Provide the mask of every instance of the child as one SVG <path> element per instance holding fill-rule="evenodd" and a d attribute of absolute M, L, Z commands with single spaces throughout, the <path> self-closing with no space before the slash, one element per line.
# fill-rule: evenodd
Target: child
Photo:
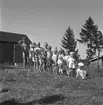
<path fill-rule="evenodd" d="M 63 74 L 63 66 L 64 60 L 63 59 L 64 55 L 63 50 L 61 47 L 58 51 L 57 58 L 57 62 L 59 70 L 59 73 Z"/>
<path fill-rule="evenodd" d="M 48 45 L 47 58 L 47 67 L 49 71 L 53 72 L 52 69 L 52 62 L 53 64 L 52 56 L 53 54 L 51 50 L 52 50 L 52 46 Z"/>
<path fill-rule="evenodd" d="M 47 60 L 47 53 L 48 52 L 44 51 L 44 49 L 42 49 L 41 54 L 41 59 L 40 57 L 41 61 L 41 65 L 40 66 L 41 72 L 43 68 L 43 72 L 44 70 L 46 73 L 47 68 L 47 64 L 46 66 Z"/>
<path fill-rule="evenodd" d="M 40 41 L 34 49 L 35 55 L 36 67 L 37 70 L 40 70 L 41 60 L 40 61 L 41 49 L 42 49 L 40 45 L 42 45 L 40 43 Z"/>
<path fill-rule="evenodd" d="M 63 74 L 63 58 L 64 57 L 60 56 L 59 55 L 57 63 L 59 68 L 59 73 Z"/>
<path fill-rule="evenodd" d="M 69 69 L 68 68 L 67 73 L 68 77 L 70 74 L 71 72 L 74 77 L 75 75 L 76 62 L 74 57 L 74 55 L 75 57 L 74 52 L 70 52 L 70 56 L 68 60 L 68 65 L 67 65 Z"/>
<path fill-rule="evenodd" d="M 54 66 L 56 66 L 57 60 L 57 52 L 58 50 L 55 46 L 53 53 L 52 58 Z"/>
<path fill-rule="evenodd" d="M 68 50 L 66 50 L 65 55 L 63 58 L 66 62 L 68 66 L 68 60 L 70 57 L 69 53 L 71 52 Z"/>
<path fill-rule="evenodd" d="M 84 79 L 86 78 L 86 72 L 87 71 L 83 70 L 84 64 L 82 62 L 78 63 L 78 65 L 77 73 L 76 77 L 80 76 L 83 80 Z"/>

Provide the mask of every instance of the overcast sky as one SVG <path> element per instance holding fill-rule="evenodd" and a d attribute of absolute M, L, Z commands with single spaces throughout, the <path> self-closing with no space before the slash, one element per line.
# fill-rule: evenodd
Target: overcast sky
<path fill-rule="evenodd" d="M 46 41 L 54 47 L 55 46 L 56 46 L 60 47 L 61 43 L 61 40 L 65 33 L 65 31 L 70 25 L 72 29 L 73 29 L 77 39 L 79 37 L 79 33 L 82 26 L 88 18 L 90 16 L 92 17 L 95 22 L 99 27 L 99 28 L 103 33 L 102 28 L 103 30 L 103 0 L 2 0 L 1 5 L 1 19 L 0 21 L 2 22 L 0 26 L 1 30 L 18 33 L 27 34 L 30 39 L 35 42 L 40 42 L 42 43 Z M 81 55 L 81 57 L 85 58 L 85 48 L 83 45 L 79 44 L 78 45 L 79 51 Z"/>

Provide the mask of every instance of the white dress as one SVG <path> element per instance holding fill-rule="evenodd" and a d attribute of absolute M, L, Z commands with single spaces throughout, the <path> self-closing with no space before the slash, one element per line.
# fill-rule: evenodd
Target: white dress
<path fill-rule="evenodd" d="M 59 64 L 57 65 L 62 65 L 63 64 L 63 60 L 59 59 L 58 59 L 57 63 Z"/>
<path fill-rule="evenodd" d="M 68 55 L 64 56 L 63 59 L 67 62 L 69 61 L 67 60 L 71 57 Z"/>
<path fill-rule="evenodd" d="M 57 63 L 59 64 L 63 64 L 63 59 L 64 55 L 62 54 L 61 53 L 58 57 L 58 59 Z M 61 59 L 62 59 L 62 60 L 61 61 Z"/>
<path fill-rule="evenodd" d="M 74 69 L 75 67 L 75 59 L 71 57 L 69 57 L 68 62 L 69 65 L 68 66 L 69 68 Z"/>
<path fill-rule="evenodd" d="M 79 67 L 77 70 L 77 73 L 76 77 L 78 77 L 80 75 L 82 79 L 85 79 L 86 75 L 86 71 L 85 70 L 81 70 Z"/>
<path fill-rule="evenodd" d="M 52 59 L 56 64 L 57 58 L 57 54 L 54 54 L 53 52 Z"/>

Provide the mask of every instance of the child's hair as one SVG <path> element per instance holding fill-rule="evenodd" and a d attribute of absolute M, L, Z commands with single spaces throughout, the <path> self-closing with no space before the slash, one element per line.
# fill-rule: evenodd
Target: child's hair
<path fill-rule="evenodd" d="M 74 55 L 75 53 L 74 52 L 70 52 L 70 57 L 73 57 L 74 59 Z"/>
<path fill-rule="evenodd" d="M 83 67 L 84 65 L 84 63 L 80 62 L 78 63 L 78 67 Z"/>

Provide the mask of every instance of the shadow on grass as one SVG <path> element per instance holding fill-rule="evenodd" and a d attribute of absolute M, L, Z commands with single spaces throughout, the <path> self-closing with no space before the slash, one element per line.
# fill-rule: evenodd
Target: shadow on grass
<path fill-rule="evenodd" d="M 36 103 L 43 104 L 50 104 L 54 103 L 58 101 L 61 101 L 66 98 L 62 95 L 60 94 L 58 95 L 47 96 L 43 98 L 36 101 Z"/>
<path fill-rule="evenodd" d="M 43 105 L 52 104 L 58 101 L 63 101 L 61 100 L 66 99 L 64 98 L 66 97 L 61 94 L 57 95 L 47 96 L 41 99 L 36 100 L 31 102 L 25 103 L 20 103 L 14 99 L 5 101 L 1 103 L 0 104 L 1 105 L 32 105 L 36 104 Z"/>
<path fill-rule="evenodd" d="M 2 89 L 0 92 L 3 93 L 5 93 L 9 91 L 9 89 Z"/>

